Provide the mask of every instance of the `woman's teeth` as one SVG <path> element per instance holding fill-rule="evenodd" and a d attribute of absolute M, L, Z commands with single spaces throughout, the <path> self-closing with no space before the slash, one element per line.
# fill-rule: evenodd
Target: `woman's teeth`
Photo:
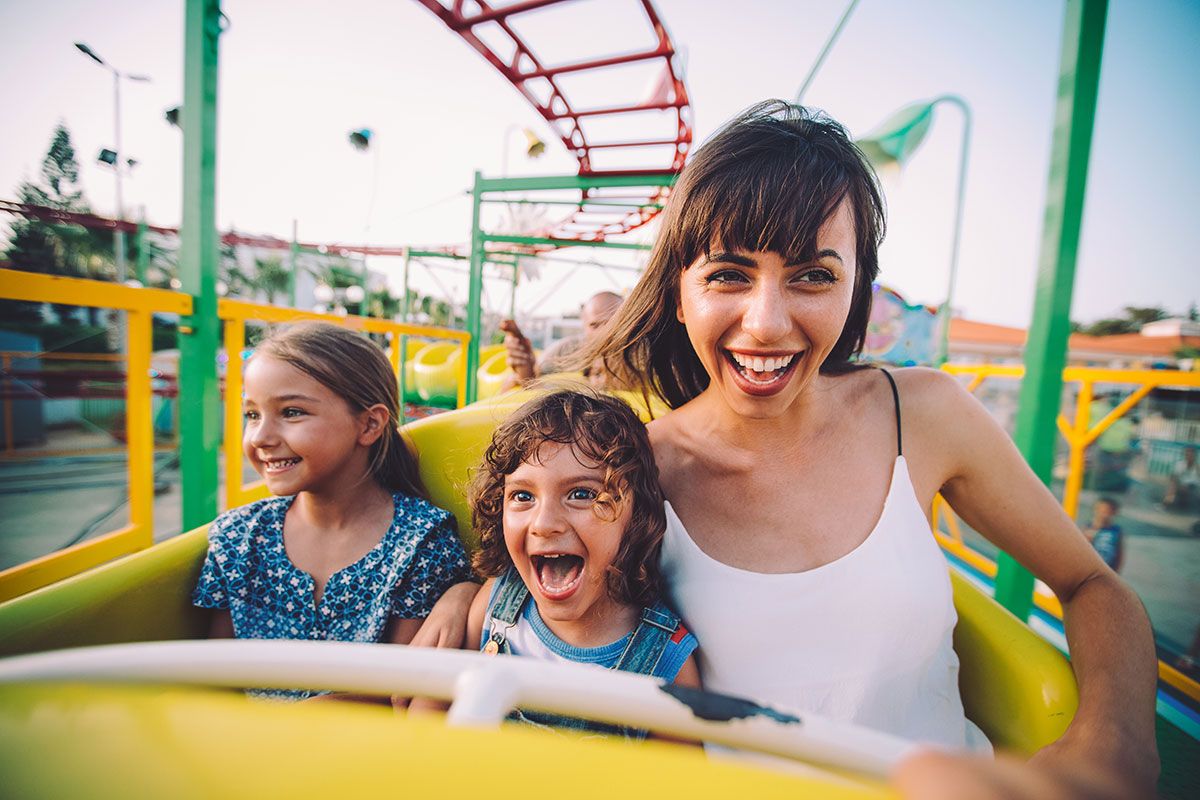
<path fill-rule="evenodd" d="M 769 382 L 779 376 L 771 374 L 787 369 L 795 357 L 796 353 L 774 357 L 767 357 L 749 356 L 732 351 L 728 351 L 732 359 L 746 378 L 755 382 Z M 768 379 L 763 381 L 763 376 Z"/>

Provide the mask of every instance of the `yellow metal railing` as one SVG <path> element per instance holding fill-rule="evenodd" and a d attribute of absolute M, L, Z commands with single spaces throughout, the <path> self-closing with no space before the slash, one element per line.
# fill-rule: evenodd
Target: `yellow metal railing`
<path fill-rule="evenodd" d="M 1165 370 L 1125 370 L 1084 367 L 1067 367 L 1063 373 L 1063 383 L 1079 383 L 1073 422 L 1060 414 L 1057 420 L 1058 428 L 1069 447 L 1068 468 L 1062 503 L 1065 511 L 1074 519 L 1077 515 L 1086 466 L 1086 449 L 1155 388 L 1166 386 L 1192 388 L 1200 388 L 1200 373 Z M 948 504 L 940 494 L 935 497 L 931 511 L 931 522 L 935 538 L 944 549 L 990 578 L 995 578 L 997 569 L 996 563 L 964 544 L 957 518 Z M 971 377 L 966 387 L 972 393 L 989 378 L 1020 379 L 1025 373 L 1022 365 L 965 365 L 947 364 L 941 368 L 952 375 Z M 1096 383 L 1134 386 L 1129 395 L 1094 424 L 1090 416 Z M 1200 685 L 1169 665 L 1159 661 L 1159 678 L 1196 700 L 1200 700 Z M 1061 620 L 1064 613 L 1060 601 L 1051 593 L 1038 588 L 1033 599 L 1039 608 Z M 941 531 L 943 521 L 948 532 Z"/>
<path fill-rule="evenodd" d="M 0 351 L 0 369 L 3 373 L 3 397 L 0 401 L 2 422 L 5 436 L 4 458 L 32 459 L 66 455 L 112 453 L 127 452 L 127 446 L 48 449 L 16 448 L 13 415 L 12 382 L 9 376 L 14 360 L 27 360 L 113 364 L 125 364 L 125 354 L 110 353 Z M 156 444 L 154 450 L 161 452 L 173 450 L 177 445 L 173 442 Z M 116 379 L 124 380 L 124 374 L 115 374 Z M 47 376 L 53 376 L 53 371 L 47 370 Z M 173 438 L 178 439 L 177 428 Z M 179 415 L 175 415 L 176 423 Z"/>
<path fill-rule="evenodd" d="M 153 434 L 150 367 L 152 344 L 152 315 L 157 312 L 187 315 L 193 310 L 191 297 L 182 293 L 158 289 L 134 288 L 106 282 L 59 277 L 11 270 L 0 270 L 0 298 L 67 305 L 116 309 L 126 312 L 127 347 L 126 362 L 127 381 L 125 394 L 130 524 L 123 528 L 0 572 L 0 601 L 21 595 L 117 557 L 148 547 L 153 542 Z"/>
<path fill-rule="evenodd" d="M 370 317 L 330 315 L 222 298 L 218 304 L 218 316 L 224 323 L 224 347 L 227 354 L 224 405 L 225 507 L 232 508 L 266 497 L 268 493 L 262 480 L 244 485 L 242 474 L 243 457 L 242 374 L 246 321 L 284 323 L 302 320 L 322 320 L 365 332 L 383 334 L 389 337 L 388 355 L 398 380 L 402 369 L 404 356 L 403 337 L 410 336 L 455 340 L 459 342 L 457 403 L 459 407 L 465 405 L 466 377 L 466 348 L 471 336 L 461 330 L 400 323 Z"/>

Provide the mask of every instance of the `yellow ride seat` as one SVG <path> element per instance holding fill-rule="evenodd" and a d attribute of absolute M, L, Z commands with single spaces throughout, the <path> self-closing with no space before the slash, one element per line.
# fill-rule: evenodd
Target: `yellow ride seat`
<path fill-rule="evenodd" d="M 0 605 L 0 656 L 97 644 L 204 637 L 208 613 L 191 606 L 191 595 L 207 548 L 206 527 L 188 532 L 135 554 Z M 952 573 L 955 602 L 959 617 L 954 643 L 961 661 L 960 686 L 966 711 L 998 748 L 1030 753 L 1060 737 L 1074 715 L 1079 700 L 1074 677 L 1066 657 L 965 579 Z M 463 540 L 470 548 L 477 546 L 463 489 L 481 458 L 495 426 L 533 393 L 522 390 L 462 409 L 412 422 L 406 428 L 420 454 L 420 474 L 434 502 L 454 513 Z M 639 393 L 621 393 L 645 419 L 649 414 Z"/>

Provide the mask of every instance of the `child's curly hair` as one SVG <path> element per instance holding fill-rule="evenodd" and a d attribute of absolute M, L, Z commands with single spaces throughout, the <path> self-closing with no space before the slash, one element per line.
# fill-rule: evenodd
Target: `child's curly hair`
<path fill-rule="evenodd" d="M 644 425 L 625 402 L 581 387 L 555 391 L 525 403 L 496 430 L 481 466 L 473 477 L 468 491 L 474 527 L 480 537 L 480 547 L 474 557 L 474 565 L 480 576 L 499 577 L 513 564 L 504 540 L 503 521 L 505 478 L 522 464 L 536 458 L 543 444 L 554 443 L 572 446 L 580 459 L 594 462 L 604 468 L 603 490 L 595 500 L 594 512 L 603 519 L 619 518 L 622 504 L 632 502 L 632 514 L 607 575 L 607 590 L 614 600 L 627 605 L 650 606 L 661 597 L 662 579 L 658 564 L 665 523 L 662 492 L 658 480 L 658 472 Z"/>

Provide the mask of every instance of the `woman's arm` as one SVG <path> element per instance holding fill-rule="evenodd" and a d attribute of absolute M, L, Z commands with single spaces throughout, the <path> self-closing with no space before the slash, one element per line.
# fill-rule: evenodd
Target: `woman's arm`
<path fill-rule="evenodd" d="M 464 647 L 464 637 L 467 614 L 479 590 L 479 585 L 471 581 L 464 581 L 449 588 L 437 601 L 417 633 L 410 637 L 412 645 L 416 646 L 460 649 Z"/>
<path fill-rule="evenodd" d="M 689 655 L 677 674 L 673 682 L 674 685 L 697 689 L 702 688 L 700 675 L 694 655 Z"/>
<path fill-rule="evenodd" d="M 221 638 L 234 638 L 235 634 L 231 614 L 228 609 L 212 609 L 208 638 L 212 639 Z"/>
<path fill-rule="evenodd" d="M 477 650 L 481 634 L 484 615 L 493 580 L 489 580 L 481 589 L 476 583 L 469 584 L 473 589 L 469 608 L 463 619 L 466 635 L 465 641 L 459 640 L 460 649 Z M 449 707 L 446 703 L 428 698 L 419 697 L 410 699 L 393 696 L 393 707 L 397 709 L 407 707 L 410 714 L 438 711 L 444 712 Z M 460 597 L 451 600 L 444 612 L 447 617 L 456 612 L 466 595 L 465 590 Z M 434 611 L 443 604 L 440 599 Z M 465 584 L 459 584 L 456 589 Z"/>
<path fill-rule="evenodd" d="M 1066 634 L 1080 693 L 1079 710 L 1063 738 L 1036 755 L 1032 761 L 1058 771 L 1074 772 L 1067 764 L 1086 764 L 1132 796 L 1153 793 L 1158 770 L 1155 730 L 1156 659 L 1150 622 L 1136 594 L 1106 566 L 1048 490 L 1031 471 L 1007 434 L 997 425 L 984 408 L 949 375 L 928 370 L 910 371 L 901 387 L 907 453 L 911 441 L 915 464 L 964 520 L 1051 587 L 1063 605 Z M 924 461 L 934 472 L 920 468 Z"/>

